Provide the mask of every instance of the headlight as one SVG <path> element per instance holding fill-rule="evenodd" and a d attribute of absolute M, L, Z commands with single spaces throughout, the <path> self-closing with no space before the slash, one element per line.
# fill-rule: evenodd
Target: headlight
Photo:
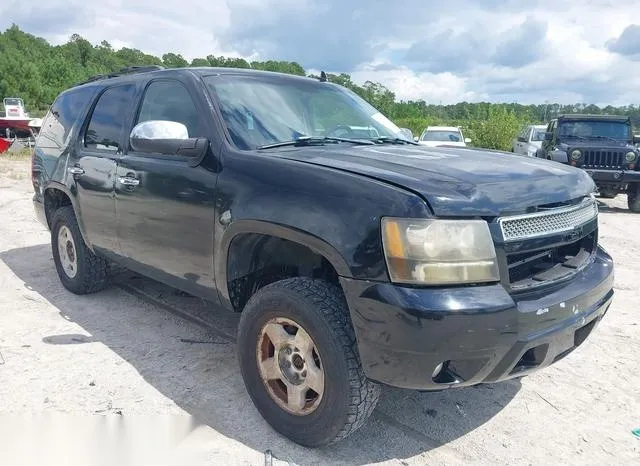
<path fill-rule="evenodd" d="M 632 151 L 630 151 L 625 154 L 625 156 L 626 162 L 631 163 L 635 161 L 636 157 L 636 153 Z"/>
<path fill-rule="evenodd" d="M 579 150 L 575 150 L 571 152 L 571 158 L 574 160 L 576 160 L 580 159 L 581 155 L 581 153 Z"/>
<path fill-rule="evenodd" d="M 382 218 L 383 245 L 390 277 L 393 282 L 428 284 L 433 285 L 474 283 L 499 281 L 499 271 L 494 246 L 487 222 L 480 220 L 451 220 Z"/>

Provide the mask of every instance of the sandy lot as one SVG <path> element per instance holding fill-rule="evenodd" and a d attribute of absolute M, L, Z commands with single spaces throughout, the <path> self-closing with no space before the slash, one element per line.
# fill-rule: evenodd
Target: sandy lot
<path fill-rule="evenodd" d="M 55 272 L 47 232 L 33 217 L 28 162 L 0 161 L 0 464 L 117 464 L 160 464 L 264 464 L 267 449 L 280 461 L 298 464 L 570 464 L 640 464 L 640 440 L 630 432 L 640 426 L 640 334 L 638 298 L 640 263 L 640 216 L 628 213 L 624 196 L 604 201 L 600 216 L 601 242 L 616 260 L 616 295 L 611 310 L 587 343 L 554 366 L 518 381 L 438 393 L 422 393 L 384 388 L 381 403 L 366 426 L 347 440 L 329 448 L 308 451 L 278 436 L 262 419 L 246 394 L 237 365 L 233 340 L 237 317 L 212 308 L 209 304 L 151 281 L 124 274 L 115 286 L 95 295 L 78 297 L 63 289 Z M 169 311 L 187 312 L 217 329 L 210 331 Z"/>

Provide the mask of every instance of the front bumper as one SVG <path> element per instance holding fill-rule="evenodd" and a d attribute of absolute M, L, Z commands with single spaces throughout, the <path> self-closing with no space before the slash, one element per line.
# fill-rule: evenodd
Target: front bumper
<path fill-rule="evenodd" d="M 365 373 L 370 379 L 393 386 L 412 389 L 435 390 L 499 381 L 527 374 L 551 364 L 565 356 L 583 342 L 609 308 L 613 295 L 613 261 L 600 247 L 592 263 L 560 288 L 512 296 L 500 285 L 447 288 L 415 288 L 389 283 L 372 282 L 342 278 L 341 282 L 346 295 Z M 434 377 L 434 371 L 442 362 L 443 370 Z"/>
<path fill-rule="evenodd" d="M 619 184 L 623 184 L 636 182 L 640 182 L 640 171 L 635 171 L 611 169 L 606 170 L 604 169 L 584 169 L 587 174 L 589 174 L 596 184 L 596 185 Z"/>

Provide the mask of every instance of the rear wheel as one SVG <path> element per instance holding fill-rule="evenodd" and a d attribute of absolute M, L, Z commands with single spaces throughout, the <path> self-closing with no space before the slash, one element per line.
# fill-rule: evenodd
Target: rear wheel
<path fill-rule="evenodd" d="M 55 211 L 51 224 L 51 240 L 53 257 L 58 275 L 64 287 L 76 294 L 85 294 L 100 291 L 108 285 L 110 266 L 107 261 L 95 255 L 85 244 L 79 229 L 73 208 L 69 206 L 64 206 Z"/>
<path fill-rule="evenodd" d="M 259 412 L 275 430 L 299 444 L 314 447 L 331 443 L 346 437 L 363 425 L 377 404 L 380 387 L 366 378 L 360 363 L 355 337 L 344 298 L 339 287 L 323 281 L 304 278 L 294 278 L 280 281 L 264 287 L 251 297 L 242 313 L 238 333 L 238 350 L 241 370 L 247 390 Z"/>

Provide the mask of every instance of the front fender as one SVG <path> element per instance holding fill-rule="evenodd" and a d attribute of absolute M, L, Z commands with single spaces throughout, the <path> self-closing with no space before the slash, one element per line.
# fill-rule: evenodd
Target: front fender
<path fill-rule="evenodd" d="M 431 216 L 426 202 L 411 192 L 365 176 L 345 171 L 278 157 L 272 153 L 231 152 L 224 155 L 223 168 L 218 179 L 216 195 L 214 265 L 216 284 L 223 302 L 228 298 L 227 281 L 227 259 L 229 247 L 235 236 L 244 233 L 256 233 L 279 237 L 301 244 L 322 255 L 332 264 L 339 276 L 381 281 L 389 280 L 382 248 L 381 217 L 388 216 L 423 218 Z"/>
<path fill-rule="evenodd" d="M 325 241 L 312 234 L 286 226 L 263 221 L 246 219 L 236 221 L 230 224 L 223 233 L 220 243 L 220 253 L 215 262 L 215 278 L 221 284 L 227 284 L 227 268 L 229 251 L 234 238 L 243 234 L 261 234 L 284 239 L 303 245 L 326 258 L 341 277 L 352 277 L 348 264 L 342 256 L 335 248 Z M 222 301 L 226 303 L 229 299 L 228 287 L 224 286 L 218 286 Z"/>

